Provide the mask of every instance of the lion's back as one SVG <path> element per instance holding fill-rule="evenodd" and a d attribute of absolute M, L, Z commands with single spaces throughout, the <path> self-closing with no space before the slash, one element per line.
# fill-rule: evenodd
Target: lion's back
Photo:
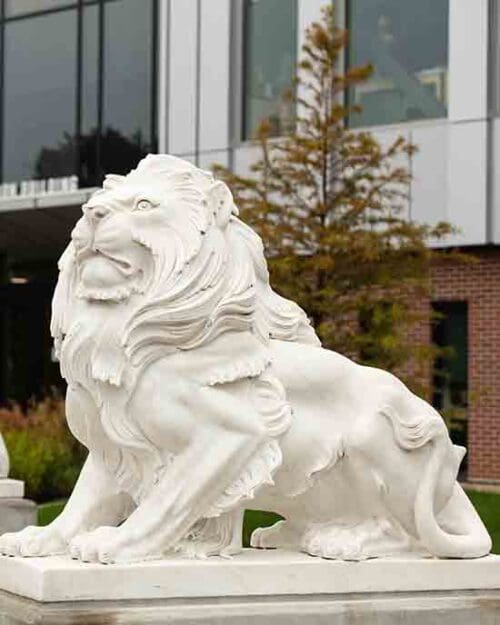
<path fill-rule="evenodd" d="M 284 386 L 290 401 L 296 412 L 301 413 L 301 406 L 307 406 L 308 415 L 314 418 L 318 415 L 331 419 L 334 413 L 338 424 L 338 419 L 349 421 L 362 413 L 372 413 L 385 396 L 410 393 L 403 384 L 390 373 L 374 368 L 360 365 L 336 352 L 319 347 L 283 341 L 271 341 L 271 350 L 273 361 L 273 370 Z M 352 406 L 356 406 L 356 414 L 351 414 Z"/>

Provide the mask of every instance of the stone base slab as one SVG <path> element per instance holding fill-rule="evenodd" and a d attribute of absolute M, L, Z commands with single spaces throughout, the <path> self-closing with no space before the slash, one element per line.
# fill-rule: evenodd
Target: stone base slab
<path fill-rule="evenodd" d="M 400 558 L 378 559 L 361 562 L 328 561 L 303 554 L 283 551 L 260 551 L 250 549 L 232 559 L 210 558 L 206 560 L 191 560 L 179 557 L 130 565 L 87 564 L 74 561 L 67 557 L 33 558 L 0 557 L 0 589 L 41 602 L 57 602 L 196 599 L 202 598 L 277 597 L 332 595 L 348 595 L 356 593 L 435 592 L 441 591 L 500 590 L 500 556 L 490 556 L 475 560 L 449 560 Z"/>
<path fill-rule="evenodd" d="M 346 595 L 323 595 L 260 597 L 235 597 L 125 601 L 85 601 L 42 603 L 8 594 L 0 591 L 0 622 L 5 625 L 246 625 L 500 625 L 500 591 L 488 591 L 467 591 L 392 593 L 373 593 Z"/>

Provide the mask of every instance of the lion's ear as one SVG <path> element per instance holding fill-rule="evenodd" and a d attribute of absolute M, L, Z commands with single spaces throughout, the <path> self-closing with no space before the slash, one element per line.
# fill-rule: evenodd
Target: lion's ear
<path fill-rule="evenodd" d="M 103 189 L 110 190 L 114 189 L 122 183 L 126 178 L 125 176 L 116 174 L 107 174 L 103 182 Z"/>
<path fill-rule="evenodd" d="M 227 185 L 221 181 L 216 181 L 212 186 L 209 192 L 210 200 L 216 224 L 221 228 L 225 228 L 232 214 L 238 215 L 238 211 L 234 203 L 233 197 Z"/>

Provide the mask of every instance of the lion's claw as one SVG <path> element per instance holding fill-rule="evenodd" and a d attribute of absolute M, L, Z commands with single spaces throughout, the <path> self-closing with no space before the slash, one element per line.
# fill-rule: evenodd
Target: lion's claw
<path fill-rule="evenodd" d="M 29 526 L 18 532 L 14 532 L 3 534 L 0 538 L 0 554 L 10 556 L 33 557 L 39 557 L 51 555 L 59 555 L 65 553 L 67 546 L 62 536 L 54 529 L 49 526 L 45 527 Z"/>
<path fill-rule="evenodd" d="M 69 545 L 69 553 L 72 558 L 84 562 L 95 562 L 106 564 L 132 562 L 152 558 L 151 551 L 148 544 L 134 542 L 126 531 L 121 527 L 104 526 L 92 531 L 79 535 L 72 539 Z M 155 557 L 161 557 L 160 553 Z"/>

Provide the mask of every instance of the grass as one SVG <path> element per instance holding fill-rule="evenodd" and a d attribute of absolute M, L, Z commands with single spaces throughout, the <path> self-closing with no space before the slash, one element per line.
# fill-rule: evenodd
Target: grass
<path fill-rule="evenodd" d="M 495 493 L 472 491 L 466 491 L 475 507 L 478 511 L 491 536 L 493 543 L 492 552 L 500 555 L 500 493 Z"/>
<path fill-rule="evenodd" d="M 491 535 L 493 542 L 493 546 L 492 553 L 500 553 L 500 494 L 474 491 L 468 491 L 468 494 Z M 243 535 L 243 539 L 245 546 L 249 545 L 250 536 L 253 530 L 257 527 L 269 526 L 280 518 L 277 514 L 258 511 L 246 511 Z M 56 501 L 40 505 L 38 509 L 38 523 L 41 525 L 46 525 L 52 521 L 62 510 L 66 501 Z"/>
<path fill-rule="evenodd" d="M 66 502 L 66 500 L 61 500 L 57 501 L 49 502 L 38 505 L 38 525 L 44 526 L 47 525 L 55 519 L 60 513 L 63 509 Z"/>
<path fill-rule="evenodd" d="M 250 538 L 253 530 L 259 527 L 266 527 L 274 524 L 274 523 L 282 518 L 278 515 L 273 513 L 255 510 L 247 510 L 245 514 L 243 532 L 243 543 L 245 547 L 250 546 Z"/>

